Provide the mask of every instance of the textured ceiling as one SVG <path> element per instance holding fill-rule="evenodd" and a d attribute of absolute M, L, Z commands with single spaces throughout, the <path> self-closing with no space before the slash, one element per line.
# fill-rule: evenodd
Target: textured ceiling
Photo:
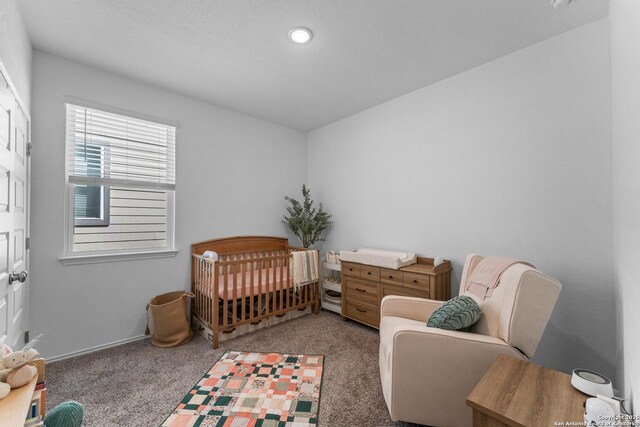
<path fill-rule="evenodd" d="M 193 97 L 208 102 L 301 130 L 311 130 L 576 27 L 608 15 L 608 0 L 575 0 L 567 7 L 554 10 L 546 0 L 114 0 L 18 0 L 35 48 Z M 295 26 L 308 26 L 315 34 L 308 45 L 297 45 L 287 38 L 288 30 Z"/>

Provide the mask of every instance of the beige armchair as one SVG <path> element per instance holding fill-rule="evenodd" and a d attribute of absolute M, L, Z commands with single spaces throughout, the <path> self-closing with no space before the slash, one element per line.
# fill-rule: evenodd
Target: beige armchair
<path fill-rule="evenodd" d="M 488 299 L 478 302 L 482 311 L 482 317 L 469 332 L 451 331 L 427 327 L 426 323 L 430 315 L 444 302 L 411 297 L 387 296 L 382 300 L 381 309 L 379 364 L 384 397 L 392 419 L 440 427 L 460 427 L 472 425 L 472 411 L 466 404 L 467 397 L 498 355 L 502 353 L 526 360 L 534 355 L 561 289 L 559 282 L 524 264 L 514 264 L 503 272 L 499 284 Z M 484 257 L 470 254 L 466 260 L 461 278 L 460 295 L 474 296 L 464 291 L 470 273 Z"/>

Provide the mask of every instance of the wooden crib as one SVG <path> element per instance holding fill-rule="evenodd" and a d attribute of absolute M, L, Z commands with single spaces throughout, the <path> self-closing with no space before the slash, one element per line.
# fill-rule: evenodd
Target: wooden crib
<path fill-rule="evenodd" d="M 319 312 L 319 282 L 315 281 L 294 288 L 292 274 L 290 270 L 292 251 L 304 251 L 308 249 L 289 246 L 287 238 L 254 236 L 240 236 L 199 242 L 192 245 L 192 291 L 195 295 L 192 307 L 193 325 L 206 325 L 211 331 L 213 348 L 218 348 L 221 333 L 230 333 L 242 326 L 257 325 L 261 322 L 278 317 L 282 317 L 295 310 L 305 310 L 312 307 L 315 314 Z M 206 251 L 214 251 L 218 256 L 217 262 L 201 256 Z"/>

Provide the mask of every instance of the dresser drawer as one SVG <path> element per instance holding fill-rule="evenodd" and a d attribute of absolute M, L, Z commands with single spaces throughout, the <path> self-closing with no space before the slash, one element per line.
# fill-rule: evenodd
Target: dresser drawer
<path fill-rule="evenodd" d="M 356 281 L 349 279 L 345 279 L 346 287 L 346 294 L 347 300 L 352 300 L 369 304 L 378 305 L 379 297 L 379 285 L 367 283 L 363 281 Z"/>
<path fill-rule="evenodd" d="M 406 286 L 402 286 L 384 283 L 381 289 L 381 301 L 385 296 L 392 295 L 405 296 L 412 297 L 425 298 L 429 298 L 429 291 L 422 289 L 420 290 L 412 288 Z"/>
<path fill-rule="evenodd" d="M 380 281 L 384 283 L 394 284 L 401 285 L 403 284 L 403 279 L 401 271 L 391 269 L 381 268 L 380 273 Z"/>
<path fill-rule="evenodd" d="M 341 265 L 341 271 L 343 275 L 353 276 L 356 277 L 360 277 L 361 265 L 359 264 L 350 263 L 346 262 L 342 262 Z"/>
<path fill-rule="evenodd" d="M 380 307 L 355 301 L 348 300 L 345 309 L 345 315 L 350 318 L 354 319 L 378 328 L 380 323 Z"/>
<path fill-rule="evenodd" d="M 403 281 L 405 286 L 416 289 L 424 289 L 429 290 L 429 276 L 415 273 L 403 272 Z"/>
<path fill-rule="evenodd" d="M 367 265 L 360 265 L 360 277 L 368 280 L 375 281 L 377 281 L 376 282 L 380 280 L 380 267 L 371 266 Z"/>

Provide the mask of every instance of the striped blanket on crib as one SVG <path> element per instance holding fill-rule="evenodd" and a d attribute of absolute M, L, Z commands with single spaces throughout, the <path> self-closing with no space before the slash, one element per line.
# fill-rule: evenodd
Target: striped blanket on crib
<path fill-rule="evenodd" d="M 318 271 L 318 250 L 310 250 L 308 251 L 297 251 L 292 253 L 293 281 L 294 287 L 297 292 L 299 286 L 319 280 Z"/>

